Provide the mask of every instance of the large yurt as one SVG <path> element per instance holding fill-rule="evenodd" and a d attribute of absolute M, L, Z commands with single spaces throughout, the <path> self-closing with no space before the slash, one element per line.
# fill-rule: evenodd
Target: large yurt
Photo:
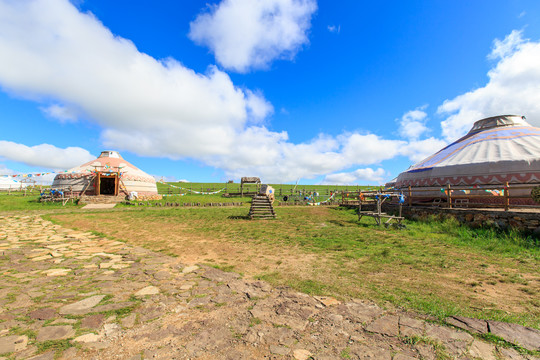
<path fill-rule="evenodd" d="M 61 189 L 73 192 L 73 194 L 98 195 L 124 196 L 136 193 L 138 198 L 153 198 L 158 197 L 156 182 L 154 178 L 123 159 L 121 155 L 115 151 L 102 151 L 99 157 L 96 159 L 71 169 L 64 173 L 58 174 L 54 179 L 52 186 L 55 189 Z"/>
<path fill-rule="evenodd" d="M 395 188 L 403 189 L 410 187 L 414 189 L 447 186 L 481 188 L 499 186 L 503 189 L 506 184 L 517 189 L 521 186 L 522 190 L 514 191 L 515 195 L 522 194 L 525 203 L 533 201 L 526 198 L 532 187 L 540 182 L 540 128 L 531 126 L 526 120 L 524 116 L 512 115 L 503 115 L 483 119 L 475 122 L 472 128 L 466 135 L 427 158 L 412 166 L 397 177 Z"/>

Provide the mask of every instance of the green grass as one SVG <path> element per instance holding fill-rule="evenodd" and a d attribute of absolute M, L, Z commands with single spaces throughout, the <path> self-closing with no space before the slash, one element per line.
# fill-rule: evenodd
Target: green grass
<path fill-rule="evenodd" d="M 81 206 L 68 202 L 64 207 L 61 202 L 51 202 L 39 203 L 39 194 L 36 195 L 35 193 L 24 197 L 24 193 L 13 193 L 9 194 L 6 192 L 0 192 L 0 211 L 14 211 L 37 210 L 46 210 L 68 208 L 76 208 Z"/>
<path fill-rule="evenodd" d="M 358 222 L 356 211 L 336 208 L 277 208 L 278 219 L 271 221 L 252 221 L 241 218 L 247 213 L 247 208 L 173 208 L 89 214 L 85 216 L 86 229 L 99 228 L 102 233 L 117 236 L 121 225 L 130 227 L 131 235 L 122 235 L 122 240 L 156 250 L 167 249 L 181 257 L 186 252 L 190 252 L 200 239 L 206 240 L 200 251 L 227 244 L 242 249 L 235 258 L 214 259 L 213 266 L 246 274 L 269 282 L 274 285 L 286 285 L 309 294 L 334 296 L 340 298 L 361 298 L 433 315 L 440 319 L 453 315 L 458 315 L 512 322 L 540 328 L 540 303 L 537 299 L 537 283 L 528 279 L 540 278 L 540 248 L 537 239 L 514 231 L 502 232 L 486 229 L 471 229 L 452 220 L 405 221 L 407 228 L 403 230 L 375 226 L 373 219 L 367 217 Z M 500 284 L 511 287 L 520 296 L 500 299 L 482 299 L 484 289 Z M 301 271 L 289 267 L 290 260 L 314 257 Z M 67 225 L 81 217 L 67 214 L 54 217 Z M 509 301 L 523 310 L 518 311 L 500 307 Z M 278 260 L 276 254 L 284 257 Z"/>

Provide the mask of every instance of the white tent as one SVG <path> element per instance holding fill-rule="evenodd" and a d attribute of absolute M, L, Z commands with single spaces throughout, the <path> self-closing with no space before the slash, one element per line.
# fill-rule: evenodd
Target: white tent
<path fill-rule="evenodd" d="M 0 174 L 0 191 L 17 190 L 23 189 L 29 184 L 22 183 L 11 178 L 12 177 L 1 176 Z"/>
<path fill-rule="evenodd" d="M 514 115 L 504 115 L 478 120 L 468 134 L 429 157 L 411 167 L 399 175 L 395 183 L 396 188 L 441 186 L 450 185 L 495 185 L 508 183 L 513 184 L 532 184 L 540 182 L 540 128 L 533 127 L 525 121 L 525 117 Z"/>

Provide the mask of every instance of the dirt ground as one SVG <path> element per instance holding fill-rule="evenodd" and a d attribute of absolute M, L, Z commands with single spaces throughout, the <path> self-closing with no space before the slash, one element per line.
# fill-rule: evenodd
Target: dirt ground
<path fill-rule="evenodd" d="M 354 299 L 343 302 L 333 298 L 311 296 L 283 287 L 272 287 L 267 282 L 241 278 L 239 274 L 220 270 L 209 266 L 184 264 L 180 259 L 84 231 L 67 229 L 35 216 L 0 216 L 0 359 L 189 359 L 372 359 L 395 360 L 424 359 L 539 359 L 532 355 L 540 343 L 540 332 L 511 324 L 491 323 L 494 334 L 508 340 L 497 345 L 482 339 L 476 332 L 488 331 L 487 323 L 464 318 L 480 329 L 468 328 L 469 332 L 440 324 L 414 313 L 382 308 L 370 302 Z M 530 350 L 516 351 L 510 341 Z M 462 323 L 451 319 L 458 327 Z"/>
<path fill-rule="evenodd" d="M 267 274 L 267 278 L 275 285 L 281 285 L 313 281 L 322 284 L 330 295 L 343 299 L 350 297 L 372 298 L 378 290 L 373 290 L 373 285 L 385 290 L 400 291 L 404 289 L 432 296 L 425 289 L 432 289 L 432 293 L 442 299 L 449 299 L 456 303 L 471 304 L 472 308 L 506 312 L 512 314 L 540 314 L 540 275 L 537 268 L 532 274 L 524 271 L 517 260 L 500 261 L 495 265 L 485 263 L 485 259 L 476 254 L 471 254 L 464 250 L 458 253 L 439 244 L 440 248 L 432 251 L 442 253 L 444 261 L 458 263 L 453 266 L 436 268 L 422 268 L 393 263 L 386 266 L 378 264 L 374 267 L 364 259 L 337 258 L 334 254 L 322 252 L 315 253 L 291 244 L 237 238 L 233 235 L 221 234 L 205 231 L 203 221 L 178 222 L 158 219 L 131 218 L 124 213 L 118 212 L 84 217 L 68 215 L 59 215 L 53 217 L 71 228 L 95 231 L 111 236 L 134 245 L 177 256 L 180 261 L 187 264 L 209 264 L 238 272 L 251 279 Z M 328 208 L 310 208 L 310 214 L 317 226 L 327 226 L 323 220 L 330 217 Z M 295 229 L 284 229 L 295 237 Z M 248 223 L 250 220 L 235 220 Z"/>

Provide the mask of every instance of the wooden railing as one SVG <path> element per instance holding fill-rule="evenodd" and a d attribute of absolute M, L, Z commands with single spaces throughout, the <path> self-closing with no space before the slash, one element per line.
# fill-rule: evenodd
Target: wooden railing
<path fill-rule="evenodd" d="M 393 190 L 402 192 L 406 197 L 408 206 L 419 205 L 436 205 L 448 208 L 461 208 L 465 207 L 472 208 L 504 208 L 505 212 L 512 208 L 540 208 L 540 203 L 535 203 L 531 197 L 531 190 L 540 184 L 510 184 L 506 183 L 503 185 L 486 185 L 464 186 L 454 186 L 448 185 L 441 187 L 424 187 L 414 188 L 410 187 Z"/>
<path fill-rule="evenodd" d="M 393 189 L 381 189 L 378 191 L 363 191 L 345 194 L 347 193 L 342 192 L 341 197 L 341 205 L 350 206 L 354 206 L 359 205 L 361 196 L 363 204 L 373 202 L 373 196 L 377 193 L 381 194 L 390 193 L 400 193 L 406 196 L 405 205 L 412 206 L 436 206 L 446 208 L 503 208 L 506 212 L 511 208 L 540 208 L 540 202 L 535 202 L 531 196 L 531 191 L 540 184 L 507 184 L 501 185 L 450 186 L 452 185 L 425 187 L 412 187 Z"/>

